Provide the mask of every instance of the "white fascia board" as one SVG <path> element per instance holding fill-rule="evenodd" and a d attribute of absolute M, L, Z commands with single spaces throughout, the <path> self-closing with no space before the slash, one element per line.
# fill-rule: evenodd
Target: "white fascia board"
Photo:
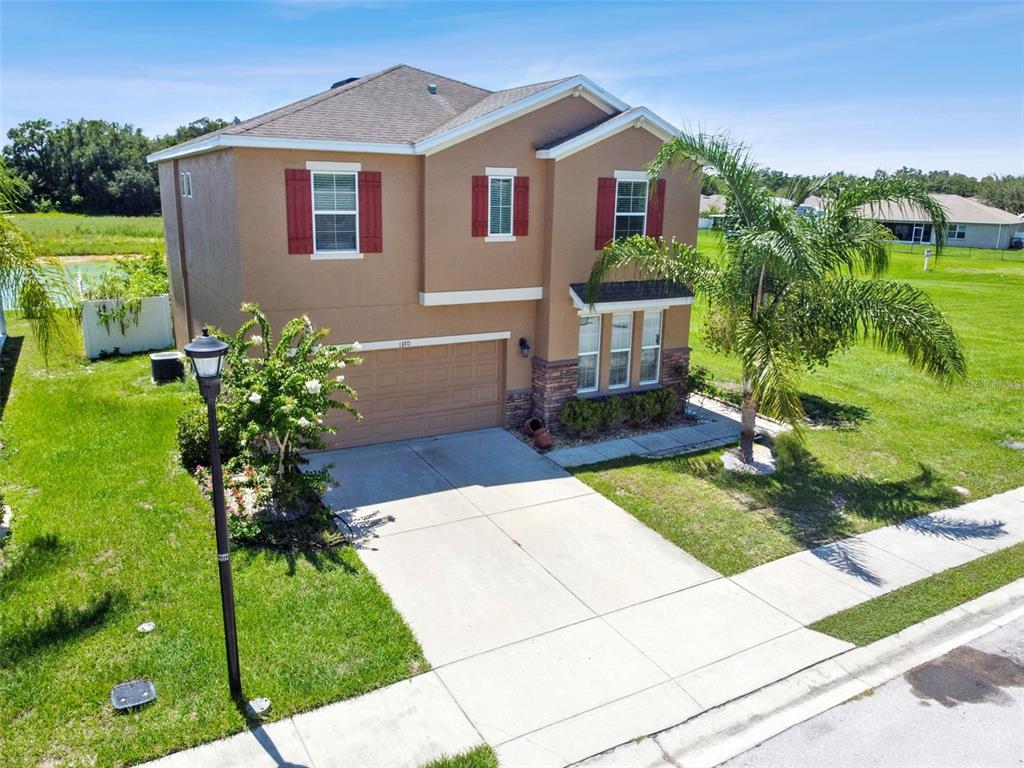
<path fill-rule="evenodd" d="M 540 300 L 543 295 L 543 287 L 529 287 L 523 288 L 437 292 L 419 292 L 420 304 L 424 306 L 439 306 L 482 303 L 492 303 Z"/>
<path fill-rule="evenodd" d="M 665 142 L 678 136 L 679 130 L 644 106 L 631 112 L 614 117 L 586 132 L 553 147 L 536 151 L 537 159 L 551 159 L 558 160 L 571 155 L 631 127 L 644 128 Z"/>
<path fill-rule="evenodd" d="M 239 135 L 216 135 L 208 139 L 185 146 L 173 147 L 150 154 L 146 158 L 149 163 L 159 162 L 208 152 L 226 148 L 261 148 L 343 152 L 362 154 L 392 154 L 411 155 L 416 154 L 413 145 L 404 143 L 385 143 L 308 139 L 300 139 Z"/>
<path fill-rule="evenodd" d="M 693 296 L 641 300 L 629 302 L 599 302 L 590 306 L 570 288 L 569 295 L 574 307 L 579 313 L 588 315 L 618 312 L 630 312 L 648 310 L 666 309 L 671 307 L 692 305 L 694 300 Z"/>
<path fill-rule="evenodd" d="M 359 351 L 373 351 L 464 343 L 496 340 L 511 339 L 511 331 L 500 331 L 498 332 L 491 332 L 433 337 L 426 337 L 369 342 L 361 342 Z"/>
<path fill-rule="evenodd" d="M 609 114 L 626 110 L 630 106 L 582 76 L 576 76 L 498 109 L 436 135 L 416 142 L 414 146 L 417 154 L 429 155 L 556 101 L 564 97 L 575 94 L 586 97 Z"/>
<path fill-rule="evenodd" d="M 307 170 L 314 171 L 337 172 L 357 172 L 361 171 L 361 163 L 357 162 L 341 162 L 319 161 L 306 161 L 305 166 Z"/>

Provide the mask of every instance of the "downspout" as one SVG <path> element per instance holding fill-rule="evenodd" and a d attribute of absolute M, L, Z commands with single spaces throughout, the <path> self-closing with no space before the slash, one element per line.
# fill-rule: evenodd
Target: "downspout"
<path fill-rule="evenodd" d="M 180 184 L 179 159 L 172 160 L 175 206 L 175 214 L 177 233 L 179 265 L 183 289 L 182 296 L 185 314 L 187 335 L 186 343 L 195 336 L 192 317 L 187 263 L 181 200 L 182 200 Z"/>

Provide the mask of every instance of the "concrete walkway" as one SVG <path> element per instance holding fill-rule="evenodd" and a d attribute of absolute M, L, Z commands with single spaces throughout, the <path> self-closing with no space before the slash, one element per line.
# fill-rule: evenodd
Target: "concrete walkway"
<path fill-rule="evenodd" d="M 667 456 L 702 451 L 736 442 L 740 435 L 740 415 L 738 410 L 730 405 L 703 396 L 693 395 L 688 401 L 687 412 L 698 420 L 695 425 L 655 431 L 629 437 L 606 440 L 568 448 L 557 448 L 546 453 L 546 457 L 562 467 L 576 467 L 628 456 Z M 756 421 L 757 432 L 774 436 L 788 427 L 759 416 Z"/>
<path fill-rule="evenodd" d="M 163 759 L 159 765 L 413 766 L 487 741 L 507 766 L 563 766 L 675 724 L 848 650 L 850 645 L 805 628 L 804 624 L 880 593 L 1022 539 L 1024 535 L 1024 493 L 1021 489 L 761 566 L 731 579 L 722 577 L 501 429 L 314 455 L 314 467 L 333 462 L 339 485 L 328 499 L 357 534 L 361 555 L 417 636 L 434 670 L 406 682 Z"/>

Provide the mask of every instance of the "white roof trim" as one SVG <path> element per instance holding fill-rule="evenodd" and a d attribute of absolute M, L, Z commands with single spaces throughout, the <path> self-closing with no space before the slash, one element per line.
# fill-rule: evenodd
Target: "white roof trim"
<path fill-rule="evenodd" d="M 592 307 L 588 304 L 570 288 L 569 295 L 574 308 L 581 314 L 590 315 L 617 312 L 629 312 L 647 310 L 664 309 L 675 306 L 693 305 L 694 297 L 690 296 L 642 300 L 626 302 L 596 302 Z"/>
<path fill-rule="evenodd" d="M 314 151 L 328 151 L 367 154 L 395 154 L 412 155 L 416 153 L 412 144 L 404 143 L 384 143 L 307 139 L 296 139 L 228 134 L 217 134 L 202 141 L 184 146 L 173 147 L 150 154 L 146 159 L 151 163 L 174 159 L 232 147 L 290 149 Z"/>
<path fill-rule="evenodd" d="M 569 95 L 585 97 L 609 114 L 626 110 L 630 106 L 601 88 L 585 77 L 579 75 L 566 80 L 436 135 L 421 140 L 415 143 L 416 154 L 429 155 L 442 150 L 454 144 L 477 135 Z"/>
<path fill-rule="evenodd" d="M 569 95 L 584 97 L 609 114 L 626 110 L 630 106 L 585 77 L 578 75 L 443 132 L 414 143 L 384 143 L 270 137 L 241 134 L 217 134 L 202 141 L 157 151 L 147 156 L 147 161 L 153 163 L 233 147 L 273 148 L 383 154 L 427 155 L 437 152 Z"/>
<path fill-rule="evenodd" d="M 543 295 L 543 287 L 528 287 L 524 288 L 494 289 L 438 292 L 419 292 L 420 304 L 424 306 L 442 306 L 462 304 L 487 303 L 539 300 Z"/>
<path fill-rule="evenodd" d="M 631 127 L 643 128 L 664 141 L 668 141 L 678 135 L 679 131 L 669 123 L 646 107 L 641 107 L 626 113 L 618 115 L 596 126 L 592 129 L 550 148 L 536 151 L 537 159 L 551 159 L 558 160 L 571 155 L 624 130 Z"/>

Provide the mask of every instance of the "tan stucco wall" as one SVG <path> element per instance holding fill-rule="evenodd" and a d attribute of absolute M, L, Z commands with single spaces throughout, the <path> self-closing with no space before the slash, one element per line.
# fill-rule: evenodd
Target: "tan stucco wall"
<path fill-rule="evenodd" d="M 204 324 L 230 329 L 238 324 L 242 290 L 233 151 L 220 151 L 181 159 L 178 163 L 177 173 L 190 172 L 192 180 L 192 198 L 179 198 L 173 161 L 161 163 L 159 171 L 168 263 L 174 304 L 176 344 L 181 345 L 189 341 L 184 314 L 184 293 L 181 280 L 181 244 L 178 238 L 177 204 L 180 199 L 192 319 L 194 333 Z"/>
<path fill-rule="evenodd" d="M 424 173 L 425 291 L 448 291 L 541 286 L 543 277 L 544 220 L 547 209 L 545 176 L 552 162 L 536 159 L 536 147 L 605 118 L 605 113 L 584 98 L 568 97 L 425 158 Z M 472 237 L 471 183 L 473 175 L 484 175 L 486 167 L 513 167 L 518 176 L 530 177 L 529 233 L 511 242 L 488 242 L 482 237 Z"/>
<path fill-rule="evenodd" d="M 642 170 L 660 149 L 661 141 L 647 130 L 630 128 L 559 161 L 546 161 L 554 165 L 550 194 L 552 202 L 550 251 L 545 268 L 548 289 L 538 307 L 538 325 L 547 328 L 548 337 L 539 340 L 537 353 L 549 361 L 576 358 L 578 315 L 569 298 L 569 284 L 586 280 L 598 252 L 594 248 L 598 178 L 613 176 L 616 170 Z M 695 243 L 699 205 L 699 179 L 690 178 L 685 166 L 676 171 L 661 174 L 667 180 L 663 235 L 667 240 L 673 237 L 682 242 Z M 689 309 L 672 309 L 666 316 L 665 347 L 687 347 Z"/>

